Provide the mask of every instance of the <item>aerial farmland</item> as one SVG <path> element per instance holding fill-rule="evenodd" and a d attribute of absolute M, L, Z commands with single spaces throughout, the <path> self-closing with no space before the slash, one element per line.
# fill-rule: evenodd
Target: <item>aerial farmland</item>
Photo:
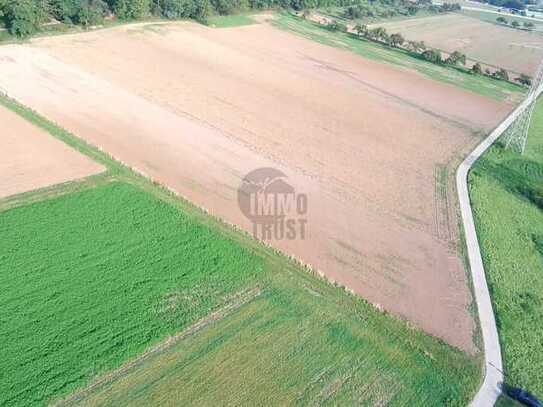
<path fill-rule="evenodd" d="M 284 10 L 262 10 L 254 13 L 192 20 L 111 21 L 84 29 L 49 22 L 46 29 L 60 31 L 0 44 L 0 138 L 5 147 L 0 154 L 0 275 L 4 288 L 0 298 L 4 352 L 0 369 L 0 405 L 323 405 L 467 405 L 478 392 L 485 374 L 484 353 L 454 179 L 458 164 L 523 100 L 527 86 L 440 63 L 431 63 L 401 49 L 370 41 Z M 275 197 L 283 192 L 294 200 L 278 203 L 295 212 L 269 217 L 266 195 L 251 194 L 264 188 Z M 507 65 L 503 48 L 491 62 L 534 75 L 538 56 L 529 54 L 520 66 Z M 410 29 L 427 18 L 467 18 L 456 14 L 389 22 Z"/>

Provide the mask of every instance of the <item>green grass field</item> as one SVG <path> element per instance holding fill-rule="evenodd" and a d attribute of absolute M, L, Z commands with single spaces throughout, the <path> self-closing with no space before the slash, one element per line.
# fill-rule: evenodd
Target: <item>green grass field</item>
<path fill-rule="evenodd" d="M 105 405 L 147 405 L 166 403 L 174 393 L 178 405 L 457 405 L 466 405 L 470 394 L 477 385 L 477 368 L 462 355 L 417 332 L 406 330 L 404 325 L 371 309 L 356 298 L 289 267 L 270 275 L 263 294 L 233 314 L 197 335 L 189 337 L 171 349 L 138 366 L 122 377 L 90 393 L 76 404 L 92 406 Z"/>
<path fill-rule="evenodd" d="M 194 322 L 228 306 L 241 293 L 258 288 L 260 295 L 199 331 L 188 335 L 173 347 L 130 369 L 121 378 L 91 391 L 83 401 L 93 404 L 120 405 L 135 401 L 144 405 L 159 399 L 166 403 L 302 403 L 338 404 L 390 402 L 391 406 L 424 403 L 431 405 L 466 405 L 480 382 L 480 361 L 460 352 L 390 316 L 379 312 L 362 300 L 335 287 L 282 256 L 216 220 L 131 171 L 38 115 L 10 100 L 0 97 L 0 102 L 80 151 L 107 165 L 110 171 L 97 177 L 0 201 L 0 275 L 5 286 L 0 295 L 3 347 L 0 371 L 9 373 L 0 376 L 0 405 L 13 406 L 41 405 L 64 398 L 139 357 L 142 353 L 173 335 L 188 331 Z"/>
<path fill-rule="evenodd" d="M 53 396 L 73 390 L 97 373 L 109 370 L 144 351 L 149 345 L 184 328 L 226 301 L 227 297 L 254 280 L 263 270 L 262 260 L 235 242 L 220 235 L 152 195 L 125 183 L 111 182 L 89 190 L 65 195 L 3 212 L 0 217 L 0 267 L 4 290 L 0 297 L 0 316 L 3 332 L 3 356 L 0 370 L 11 373 L 0 377 L 0 405 L 41 403 Z"/>
<path fill-rule="evenodd" d="M 429 78 L 465 89 L 469 91 L 501 101 L 505 99 L 515 101 L 520 100 L 524 92 L 522 87 L 514 84 L 482 76 L 474 75 L 457 68 L 438 65 L 428 62 L 414 56 L 403 50 L 393 49 L 364 39 L 360 39 L 350 34 L 339 32 L 332 32 L 316 23 L 311 22 L 287 13 L 280 13 L 274 21 L 274 25 L 279 28 L 326 45 L 348 50 L 369 59 L 407 69 L 414 70 Z"/>
<path fill-rule="evenodd" d="M 209 26 L 219 28 L 226 28 L 242 26 L 256 24 L 257 22 L 248 15 L 227 15 L 225 16 L 216 16 L 208 18 L 207 22 Z"/>
<path fill-rule="evenodd" d="M 477 164 L 470 176 L 471 197 L 474 205 L 477 230 L 482 250 L 485 267 L 495 309 L 504 357 L 508 384 L 525 388 L 543 398 L 543 307 L 543 100 L 539 100 L 535 113 L 525 154 L 521 156 L 498 145 L 491 148 Z"/>

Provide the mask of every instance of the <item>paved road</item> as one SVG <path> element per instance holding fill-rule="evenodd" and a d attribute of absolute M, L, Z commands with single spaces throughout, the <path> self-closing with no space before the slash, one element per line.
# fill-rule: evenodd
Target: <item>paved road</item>
<path fill-rule="evenodd" d="M 475 296 L 483 339 L 485 360 L 485 373 L 484 382 L 470 405 L 477 407 L 486 407 L 493 406 L 500 394 L 500 384 L 503 380 L 501 351 L 497 329 L 490 296 L 487 284 L 478 241 L 475 229 L 468 188 L 468 173 L 476 161 L 502 134 L 534 98 L 541 94 L 543 87 L 540 87 L 536 93 L 529 97 L 520 105 L 464 160 L 457 170 L 456 179 L 462 217 Z"/>

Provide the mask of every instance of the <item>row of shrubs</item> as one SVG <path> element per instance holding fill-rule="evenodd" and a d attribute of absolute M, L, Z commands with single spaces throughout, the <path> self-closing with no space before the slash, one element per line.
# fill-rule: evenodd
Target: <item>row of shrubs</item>
<path fill-rule="evenodd" d="M 536 27 L 535 26 L 532 22 L 528 21 L 524 21 L 522 25 L 523 28 L 528 30 L 532 30 Z M 507 19 L 502 16 L 501 16 L 496 19 L 497 24 L 498 23 L 504 25 L 509 25 L 509 23 Z M 521 24 L 516 20 L 512 20 L 514 21 L 511 21 L 511 27 L 516 28 L 521 28 Z"/>
<path fill-rule="evenodd" d="M 354 33 L 359 37 L 383 44 L 391 47 L 404 49 L 416 55 L 425 60 L 436 64 L 456 66 L 460 65 L 465 66 L 467 62 L 466 55 L 456 50 L 444 59 L 441 51 L 430 48 L 422 41 L 408 41 L 399 33 L 395 33 L 389 34 L 384 27 L 377 27 L 369 29 L 367 25 L 361 24 L 357 24 L 353 29 Z M 474 74 L 488 76 L 500 80 L 507 81 L 511 81 L 509 74 L 505 69 L 501 68 L 491 71 L 488 67 L 483 71 L 481 64 L 477 62 L 469 70 Z M 348 27 L 344 24 L 335 20 L 327 23 L 326 26 L 330 31 L 336 31 L 349 32 Z M 531 77 L 522 73 L 520 76 L 514 79 L 514 81 L 526 86 L 530 86 L 532 81 Z"/>

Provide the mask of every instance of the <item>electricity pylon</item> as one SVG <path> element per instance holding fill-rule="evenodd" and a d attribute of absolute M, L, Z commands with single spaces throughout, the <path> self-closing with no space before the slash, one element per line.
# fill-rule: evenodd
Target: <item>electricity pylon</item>
<path fill-rule="evenodd" d="M 531 85 L 526 98 L 529 102 L 516 119 L 506 131 L 504 138 L 506 148 L 510 148 L 523 154 L 525 149 L 532 116 L 537 100 L 538 93 L 543 81 L 543 60 L 539 66 L 536 75 L 532 81 Z"/>

